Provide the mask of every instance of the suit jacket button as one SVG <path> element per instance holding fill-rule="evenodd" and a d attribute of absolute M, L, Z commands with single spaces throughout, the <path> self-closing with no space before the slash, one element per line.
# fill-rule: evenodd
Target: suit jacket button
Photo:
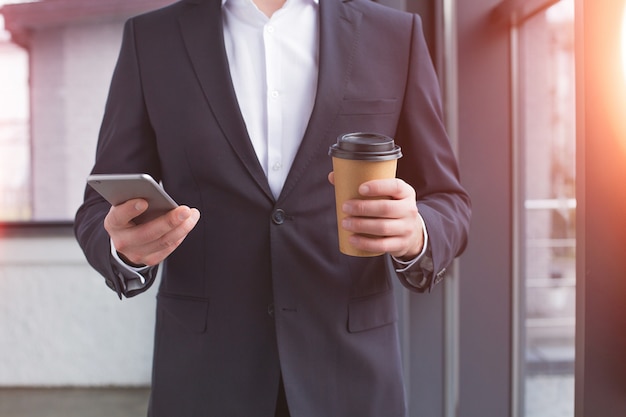
<path fill-rule="evenodd" d="M 272 214 L 272 220 L 275 224 L 279 225 L 283 224 L 286 218 L 286 215 L 283 209 L 276 209 Z"/>

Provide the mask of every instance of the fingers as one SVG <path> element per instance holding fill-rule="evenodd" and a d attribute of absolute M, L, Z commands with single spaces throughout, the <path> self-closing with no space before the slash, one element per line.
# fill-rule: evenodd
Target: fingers
<path fill-rule="evenodd" d="M 156 241 L 176 230 L 181 229 L 185 229 L 185 223 L 193 216 L 197 214 L 196 222 L 199 218 L 199 214 L 198 210 L 190 208 L 186 206 L 180 206 L 160 217 L 142 225 L 147 227 L 142 227 L 136 230 L 141 232 L 142 241 Z M 192 225 L 196 225 L 194 221 Z"/>
<path fill-rule="evenodd" d="M 390 219 L 355 217 L 348 217 L 343 220 L 341 227 L 353 233 L 350 237 L 350 242 L 354 247 L 368 252 L 379 253 L 389 253 L 395 257 L 411 259 L 418 255 L 422 250 L 424 243 L 424 235 L 421 221 L 417 212 L 415 217 L 409 216 L 396 219 Z"/>
<path fill-rule="evenodd" d="M 366 182 L 359 187 L 359 192 L 365 199 L 355 199 L 346 201 L 341 209 L 347 214 L 352 216 L 395 219 L 402 218 L 406 216 L 414 217 L 417 215 L 416 196 L 414 189 L 404 181 L 399 179 L 387 179 Z"/>
<path fill-rule="evenodd" d="M 125 226 L 108 230 L 116 250 L 133 264 L 154 265 L 158 264 L 176 249 L 195 226 L 201 216 L 197 209 L 192 209 L 186 206 L 180 206 L 164 215 L 149 222 L 139 225 L 135 225 L 131 222 Z M 109 224 L 114 224 L 121 219 L 126 219 L 126 215 L 112 210 L 107 217 L 111 217 Z"/>
<path fill-rule="evenodd" d="M 403 180 L 396 178 L 386 179 L 369 181 L 362 184 L 359 188 L 359 193 L 365 197 L 389 197 L 396 200 L 408 198 L 415 200 L 415 190 Z"/>
<path fill-rule="evenodd" d="M 370 252 L 386 252 L 398 257 L 418 255 L 423 245 L 423 236 L 422 223 L 419 217 L 414 189 L 405 182 L 399 179 L 369 181 L 361 185 L 358 192 L 365 198 L 346 201 L 341 209 L 347 216 L 342 222 L 341 226 L 352 233 L 351 243 L 358 248 Z"/>
<path fill-rule="evenodd" d="M 421 251 L 421 249 L 410 252 L 408 249 L 410 240 L 406 238 L 398 236 L 384 237 L 373 237 L 365 235 L 357 234 L 350 236 L 349 242 L 352 246 L 360 250 L 372 253 L 388 253 L 397 258 L 405 258 L 409 260 L 417 256 Z"/>
<path fill-rule="evenodd" d="M 401 219 L 370 218 L 366 217 L 347 217 L 342 220 L 341 226 L 346 230 L 373 237 L 386 237 L 401 236 L 407 234 L 410 230 L 406 223 Z"/>

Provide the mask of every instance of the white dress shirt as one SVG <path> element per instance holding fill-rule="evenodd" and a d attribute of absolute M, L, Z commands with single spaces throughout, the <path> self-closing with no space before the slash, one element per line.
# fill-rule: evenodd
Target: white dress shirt
<path fill-rule="evenodd" d="M 266 175 L 273 195 L 277 198 L 281 191 L 306 129 L 314 104 L 318 77 L 319 35 L 318 0 L 289 0 L 269 18 L 250 0 L 224 0 L 222 9 L 225 47 L 233 85 L 241 112 L 258 159 Z"/>

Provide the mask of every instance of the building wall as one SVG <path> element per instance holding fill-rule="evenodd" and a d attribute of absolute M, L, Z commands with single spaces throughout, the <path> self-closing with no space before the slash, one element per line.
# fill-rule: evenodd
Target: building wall
<path fill-rule="evenodd" d="M 32 133 L 34 220 L 70 220 L 82 200 L 85 181 L 93 163 L 99 126 L 102 118 L 107 91 L 121 42 L 122 21 L 105 21 L 78 24 L 41 30 L 34 33 L 31 39 L 31 82 L 32 100 L 31 119 Z"/>
<path fill-rule="evenodd" d="M 27 91 L 28 55 L 26 51 L 8 40 L 10 34 L 0 31 L 0 197 L 0 218 L 14 220 L 30 217 L 29 195 L 24 186 L 27 182 L 27 175 L 29 163 L 29 148 L 28 115 L 29 104 Z"/>
<path fill-rule="evenodd" d="M 153 334 L 155 289 L 151 289 L 140 297 L 121 301 L 104 285 L 104 281 L 86 264 L 82 252 L 71 235 L 57 231 L 49 236 L 13 236 L 0 239 L 0 359 L 0 386 L 103 386 L 114 385 L 133 386 L 149 384 Z"/>
<path fill-rule="evenodd" d="M 68 226 L 30 233 L 30 228 L 7 233 L 0 229 L 0 386 L 104 386 L 111 385 L 132 386 L 149 384 L 154 320 L 155 295 L 153 289 L 135 299 L 121 301 L 104 284 L 103 279 L 89 267 L 73 237 L 69 223 L 81 201 L 86 177 L 93 163 L 98 132 L 110 80 L 120 46 L 124 17 L 41 28 L 32 33 L 29 46 L 30 60 L 33 214 L 37 221 L 68 221 Z"/>
<path fill-rule="evenodd" d="M 459 377 L 457 382 L 459 391 L 458 411 L 461 417 L 495 417 L 510 416 L 512 408 L 512 328 L 511 305 L 513 260 L 512 209 L 511 145 L 510 139 L 511 127 L 510 43 L 508 26 L 495 24 L 493 18 L 493 10 L 500 2 L 496 0 L 458 0 L 457 5 L 458 67 L 458 106 L 459 158 L 463 181 L 472 199 L 472 223 L 469 244 L 460 262 L 461 278 L 459 282 Z"/>

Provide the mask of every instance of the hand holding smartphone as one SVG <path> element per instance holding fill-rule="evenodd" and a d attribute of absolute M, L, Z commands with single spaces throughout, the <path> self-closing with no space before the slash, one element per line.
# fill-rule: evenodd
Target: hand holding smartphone
<path fill-rule="evenodd" d="M 147 222 L 164 214 L 179 206 L 149 174 L 92 174 L 87 179 L 87 183 L 93 188 L 113 206 L 118 205 L 133 198 L 142 198 L 148 202 L 148 208 L 145 212 L 133 219 L 135 223 L 139 224 Z"/>

